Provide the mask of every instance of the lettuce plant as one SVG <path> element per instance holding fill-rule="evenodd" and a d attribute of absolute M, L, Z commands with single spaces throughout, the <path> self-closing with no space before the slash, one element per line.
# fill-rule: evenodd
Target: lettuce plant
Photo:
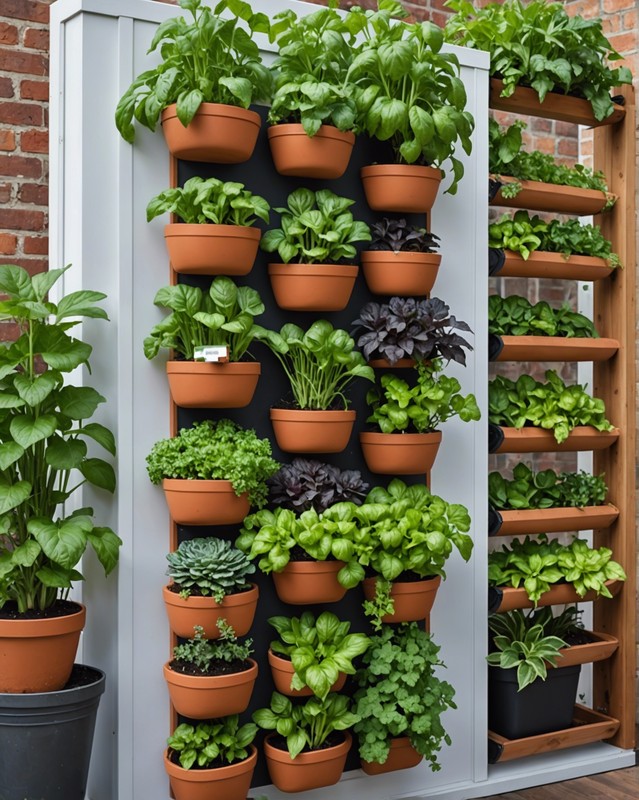
<path fill-rule="evenodd" d="M 336 466 L 313 459 L 296 458 L 289 464 L 284 464 L 276 474 L 268 481 L 270 503 L 300 513 L 312 508 L 319 514 L 336 503 L 343 501 L 351 502 L 357 505 L 362 503 L 369 487 L 363 480 L 360 472 L 356 470 L 342 470 Z"/>
<path fill-rule="evenodd" d="M 513 469 L 513 480 L 507 480 L 498 472 L 489 473 L 488 480 L 489 502 L 495 509 L 542 509 L 554 507 L 580 507 L 603 504 L 606 500 L 608 488 L 602 476 L 596 476 L 582 471 L 575 473 L 556 473 L 551 469 L 543 470 L 536 473 L 525 463 L 520 463 Z"/>
<path fill-rule="evenodd" d="M 557 336 L 569 338 L 577 337 L 598 338 L 598 334 L 591 320 L 586 316 L 573 311 L 566 302 L 558 309 L 554 309 L 544 300 L 533 305 L 524 297 L 513 295 L 503 298 L 498 295 L 490 295 L 488 309 L 489 333 L 499 335 L 508 335 L 521 336 L 534 335 Z"/>
<path fill-rule="evenodd" d="M 232 542 L 212 537 L 185 540 L 180 543 L 177 549 L 166 556 L 169 565 L 167 573 L 182 597 L 186 598 L 194 594 L 205 597 L 212 596 L 219 605 L 226 596 L 247 588 L 247 576 L 255 572 L 255 567 L 240 550 L 233 546 Z"/>
<path fill-rule="evenodd" d="M 249 747 L 257 732 L 257 727 L 253 722 L 239 726 L 239 715 L 233 715 L 221 719 L 199 723 L 195 726 L 185 723 L 179 724 L 167 741 L 169 749 L 169 756 L 175 756 L 181 767 L 186 770 L 211 768 L 216 762 L 231 764 L 246 759 L 249 755 Z"/>

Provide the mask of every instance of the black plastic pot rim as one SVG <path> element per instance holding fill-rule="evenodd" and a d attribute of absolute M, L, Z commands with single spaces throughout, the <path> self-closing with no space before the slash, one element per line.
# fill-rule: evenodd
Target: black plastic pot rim
<path fill-rule="evenodd" d="M 88 684 L 51 692 L 33 693 L 0 693 L 0 708 L 9 709 L 26 709 L 49 708 L 87 701 L 104 693 L 106 675 L 102 670 L 88 665 L 76 664 L 78 666 L 93 670 L 96 674 L 95 680 Z"/>

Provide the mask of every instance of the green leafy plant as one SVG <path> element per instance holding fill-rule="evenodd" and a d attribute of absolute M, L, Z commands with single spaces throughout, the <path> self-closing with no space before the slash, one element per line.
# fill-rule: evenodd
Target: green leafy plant
<path fill-rule="evenodd" d="M 429 22 L 407 24 L 392 18 L 407 15 L 399 2 L 380 2 L 377 11 L 365 11 L 358 7 L 352 8 L 346 20 L 348 26 L 363 37 L 363 42 L 352 63 L 348 78 L 354 83 L 354 95 L 358 110 L 358 123 L 362 131 L 373 138 L 390 143 L 397 163 L 420 163 L 440 168 L 446 163 L 450 163 L 453 179 L 447 191 L 453 195 L 463 174 L 463 163 L 453 154 L 458 143 L 470 155 L 474 121 L 471 114 L 465 110 L 467 100 L 457 57 L 450 53 L 442 53 L 443 31 L 436 25 Z"/>
<path fill-rule="evenodd" d="M 369 637 L 362 633 L 350 633 L 350 622 L 341 622 L 336 615 L 327 611 L 321 613 L 317 618 L 309 611 L 305 611 L 299 618 L 295 617 L 274 616 L 268 619 L 269 624 L 277 630 L 280 640 L 271 642 L 271 650 L 290 659 L 295 671 L 291 683 L 291 689 L 300 690 L 308 686 L 317 698 L 324 700 L 341 672 L 352 676 L 355 672 L 353 660 L 366 651 L 369 645 Z"/>
<path fill-rule="evenodd" d="M 480 412 L 473 394 L 464 396 L 460 393 L 461 385 L 457 379 L 445 375 L 441 370 L 443 365 L 440 358 L 435 360 L 416 364 L 417 379 L 416 386 L 410 387 L 407 381 L 390 374 L 383 375 L 381 379 L 383 395 L 375 389 L 368 391 L 366 400 L 373 411 L 366 421 L 377 426 L 382 433 L 409 432 L 425 433 L 435 431 L 439 425 L 454 417 L 458 416 L 464 422 L 480 420 Z"/>
<path fill-rule="evenodd" d="M 247 588 L 246 576 L 255 573 L 255 565 L 229 541 L 212 537 L 183 540 L 175 551 L 167 554 L 168 567 L 167 572 L 183 599 L 193 595 L 206 597 L 212 596 L 218 604 L 222 603 L 225 597 Z"/>
<path fill-rule="evenodd" d="M 349 209 L 356 201 L 338 196 L 328 189 L 322 189 L 315 192 L 305 188 L 298 188 L 287 197 L 287 206 L 274 209 L 281 215 L 281 228 L 266 231 L 261 240 L 260 247 L 268 253 L 277 252 L 283 263 L 335 263 L 354 259 L 357 253 L 354 243 L 371 240 L 370 229 L 365 222 L 355 221 Z"/>
<path fill-rule="evenodd" d="M 520 0 L 506 0 L 502 3 L 492 2 L 479 9 L 467 0 L 449 0 L 444 4 L 456 12 L 446 24 L 446 38 L 452 43 L 489 51 L 491 56 L 491 74 L 503 80 L 504 86 L 501 96 L 510 97 L 518 85 L 529 86 L 536 91 L 542 103 L 548 91 L 583 97 L 590 101 L 596 120 L 603 120 L 613 112 L 610 90 L 620 84 L 632 82 L 632 75 L 627 67 L 610 68 L 607 62 L 622 59 L 604 35 L 600 18 L 585 19 L 579 15 L 568 15 L 562 3 L 534 0 L 525 4 Z"/>
<path fill-rule="evenodd" d="M 533 305 L 524 297 L 513 295 L 503 298 L 498 295 L 490 295 L 488 309 L 489 334 L 522 336 L 533 335 L 557 336 L 571 338 L 575 337 L 598 338 L 598 334 L 591 320 L 586 316 L 571 310 L 570 306 L 565 302 L 559 309 L 554 309 L 544 300 Z"/>
<path fill-rule="evenodd" d="M 90 545 L 107 575 L 116 567 L 121 539 L 109 528 L 94 525 L 92 508 L 79 508 L 66 517 L 59 514 L 63 505 L 84 483 L 114 493 L 116 482 L 114 470 L 109 462 L 89 454 L 89 443 L 95 443 L 114 457 L 116 450 L 113 433 L 101 424 L 89 421 L 105 398 L 90 386 L 75 386 L 67 376 L 79 367 L 88 366 L 93 347 L 67 333 L 84 318 L 109 320 L 100 303 L 106 295 L 85 289 L 64 295 L 56 305 L 46 297 L 69 267 L 32 275 L 16 265 L 0 265 L 0 320 L 16 325 L 16 340 L 4 343 L 0 356 L 0 608 L 11 600 L 21 614 L 32 609 L 44 610 L 60 599 L 66 599 L 73 582 L 84 579 L 76 567 Z"/>
<path fill-rule="evenodd" d="M 176 102 L 177 117 L 184 126 L 188 125 L 203 102 L 212 102 L 248 108 L 252 102 L 269 99 L 272 85 L 271 71 L 261 62 L 259 47 L 251 35 L 260 32 L 268 33 L 270 25 L 267 15 L 253 12 L 250 5 L 242 0 L 222 0 L 212 9 L 198 0 L 179 0 L 180 7 L 191 14 L 191 22 L 182 17 L 170 18 L 158 26 L 148 52 L 159 52 L 162 60 L 158 65 L 140 74 L 132 83 L 118 103 L 115 115 L 116 126 L 125 140 L 132 143 L 135 135 L 134 120 L 154 132 L 163 109 Z"/>
<path fill-rule="evenodd" d="M 252 226 L 258 217 L 268 224 L 270 206 L 264 198 L 245 189 L 243 183 L 233 182 L 224 182 L 215 178 L 204 179 L 196 176 L 187 180 L 182 187 L 170 188 L 155 196 L 147 206 L 146 213 L 148 222 L 162 214 L 169 213 L 176 214 L 184 223 L 195 224 L 213 223 L 223 225 Z"/>
<path fill-rule="evenodd" d="M 230 420 L 195 422 L 192 428 L 181 429 L 177 436 L 156 442 L 146 460 L 148 473 L 152 483 L 158 484 L 165 478 L 172 478 L 192 480 L 229 480 L 237 496 L 247 491 L 251 504 L 259 508 L 266 504 L 268 492 L 266 482 L 278 470 L 279 465 L 271 456 L 271 447 L 269 439 L 259 439 L 253 429 L 244 429 Z"/>
<path fill-rule="evenodd" d="M 513 471 L 513 480 L 507 480 L 498 472 L 489 473 L 488 480 L 489 502 L 496 509 L 541 509 L 555 507 L 583 507 L 591 505 L 602 505 L 606 500 L 608 488 L 602 476 L 591 475 L 583 471 L 576 473 L 557 473 L 551 469 L 543 470 L 536 473 L 525 463 L 518 463 Z"/>
<path fill-rule="evenodd" d="M 290 383 L 295 403 L 299 409 L 329 409 L 334 406 L 347 407 L 348 402 L 344 392 L 347 386 L 357 377 L 374 381 L 374 371 L 365 361 L 361 353 L 355 349 L 355 342 L 345 330 L 333 328 L 332 324 L 325 320 L 316 320 L 307 331 L 291 323 L 284 324 L 278 335 L 268 331 L 263 341 L 273 352 L 280 362 Z"/>
<path fill-rule="evenodd" d="M 542 240 L 541 235 L 547 231 L 549 225 L 536 215 L 532 219 L 526 211 L 521 210 L 516 212 L 513 217 L 505 214 L 496 222 L 489 224 L 489 248 L 509 250 L 519 254 L 526 261 L 532 252 L 542 249 Z"/>
<path fill-rule="evenodd" d="M 257 709 L 253 714 L 252 718 L 259 727 L 268 730 L 275 731 L 286 739 L 287 749 L 293 761 L 302 751 L 310 751 L 320 749 L 332 732 L 350 729 L 360 718 L 350 710 L 351 702 L 349 697 L 332 692 L 323 700 L 313 696 L 301 704 L 294 706 L 290 699 L 276 692 L 272 693 L 270 708 Z"/>
<path fill-rule="evenodd" d="M 168 739 L 169 757 L 175 756 L 183 769 L 203 769 L 230 764 L 246 759 L 249 755 L 249 747 L 257 732 L 257 726 L 250 722 L 239 727 L 239 715 L 233 715 L 207 723 L 200 723 L 195 726 L 182 722 Z"/>
<path fill-rule="evenodd" d="M 208 675 L 217 664 L 233 664 L 233 662 L 246 662 L 252 652 L 252 639 L 247 639 L 242 643 L 238 643 L 233 627 L 224 619 L 220 618 L 216 622 L 219 633 L 219 638 L 212 640 L 206 640 L 204 629 L 199 625 L 194 627 L 194 634 L 193 638 L 173 648 L 173 659 L 169 666 L 174 672 L 182 672 L 186 671 L 193 675 L 192 668 L 196 668 L 198 673 L 202 675 Z"/>
<path fill-rule="evenodd" d="M 219 276 L 213 280 L 207 293 L 198 287 L 181 284 L 164 287 L 157 292 L 154 301 L 155 305 L 170 310 L 170 314 L 154 327 L 144 341 L 144 354 L 149 359 L 156 357 L 161 349 L 172 349 L 185 360 L 194 360 L 195 348 L 208 345 L 228 347 L 230 361 L 239 361 L 247 352 L 253 341 L 265 339 L 268 335 L 265 329 L 254 323 L 254 318 L 264 312 L 264 305 L 258 292 L 249 286 L 237 286 L 229 277 Z"/>
<path fill-rule="evenodd" d="M 528 375 L 522 375 L 515 381 L 500 375 L 489 383 L 489 422 L 498 425 L 509 426 L 520 429 L 526 426 L 538 427 L 552 431 L 557 443 L 563 443 L 576 426 L 591 426 L 600 431 L 610 431 L 614 428 L 605 417 L 605 403 L 600 399 L 591 397 L 580 384 L 567 386 L 553 369 L 545 372 L 547 383 L 540 383 Z"/>
<path fill-rule="evenodd" d="M 438 656 L 440 648 L 434 643 L 431 635 L 420 629 L 416 622 L 392 627 L 385 625 L 380 633 L 372 637 L 371 646 L 363 658 L 364 665 L 356 674 L 355 679 L 359 687 L 355 695 L 355 712 L 361 719 L 353 727 L 359 739 L 359 751 L 361 758 L 369 762 L 385 763 L 388 757 L 391 739 L 407 735 L 412 746 L 428 760 L 433 771 L 441 769 L 436 757 L 443 744 L 451 745 L 451 740 L 443 726 L 440 716 L 448 709 L 455 708 L 453 686 L 437 677 L 435 668 L 444 666 Z"/>

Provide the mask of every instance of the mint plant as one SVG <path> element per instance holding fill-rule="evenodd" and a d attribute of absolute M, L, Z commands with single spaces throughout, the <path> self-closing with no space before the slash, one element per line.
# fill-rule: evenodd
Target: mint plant
<path fill-rule="evenodd" d="M 183 540 L 175 551 L 167 554 L 168 567 L 167 573 L 183 598 L 187 598 L 192 595 L 215 598 L 216 603 L 221 604 L 226 596 L 248 588 L 246 577 L 255 572 L 255 565 L 229 541 L 212 537 Z"/>
<path fill-rule="evenodd" d="M 168 739 L 169 757 L 175 756 L 183 769 L 203 769 L 230 764 L 246 759 L 249 755 L 249 747 L 257 732 L 257 726 L 250 722 L 239 727 L 239 715 L 232 715 L 212 722 L 200 723 L 195 726 L 185 723 L 179 725 Z"/>
<path fill-rule="evenodd" d="M 544 300 L 533 305 L 524 297 L 513 295 L 503 298 L 498 295 L 490 295 L 488 309 L 489 333 L 499 335 L 510 335 L 517 336 L 538 335 L 567 337 L 598 338 L 598 334 L 591 320 L 586 316 L 573 311 L 566 302 L 558 309 L 554 309 Z"/>
<path fill-rule="evenodd" d="M 593 505 L 602 505 L 606 500 L 608 488 L 602 476 L 591 475 L 583 471 L 557 474 L 551 469 L 543 470 L 536 473 L 525 463 L 519 463 L 514 467 L 512 480 L 507 480 L 498 472 L 489 472 L 488 481 L 489 502 L 494 508 L 502 510 L 515 509 L 541 509 L 555 507 L 583 507 Z"/>
<path fill-rule="evenodd" d="M 173 659 L 169 665 L 174 672 L 187 672 L 192 675 L 196 669 L 196 674 L 205 675 L 213 674 L 217 664 L 240 665 L 248 660 L 252 652 L 252 639 L 247 639 L 242 643 L 238 643 L 234 628 L 220 617 L 216 622 L 219 633 L 219 638 L 212 640 L 205 639 L 204 629 L 200 626 L 195 626 L 193 638 L 173 648 Z"/>

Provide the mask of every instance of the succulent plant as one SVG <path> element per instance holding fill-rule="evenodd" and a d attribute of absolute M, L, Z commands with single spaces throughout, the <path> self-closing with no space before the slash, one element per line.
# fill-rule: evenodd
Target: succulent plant
<path fill-rule="evenodd" d="M 167 573 L 178 587 L 182 595 L 189 596 L 195 588 L 203 596 L 213 596 L 217 603 L 221 603 L 225 596 L 247 586 L 246 576 L 255 572 L 255 565 L 239 550 L 228 541 L 211 537 L 186 540 L 181 543 L 177 550 L 166 555 L 169 565 Z"/>
<path fill-rule="evenodd" d="M 301 513 L 312 508 L 319 514 L 337 502 L 348 501 L 361 505 L 369 487 L 362 479 L 361 473 L 356 470 L 342 470 L 335 466 L 316 460 L 296 458 L 290 464 L 286 464 L 268 481 L 270 501 L 274 504 Z"/>
<path fill-rule="evenodd" d="M 430 253 L 439 247 L 439 237 L 423 228 L 419 228 L 411 225 L 404 218 L 398 219 L 384 218 L 371 226 L 372 241 L 368 249 L 377 251 L 410 252 Z"/>

